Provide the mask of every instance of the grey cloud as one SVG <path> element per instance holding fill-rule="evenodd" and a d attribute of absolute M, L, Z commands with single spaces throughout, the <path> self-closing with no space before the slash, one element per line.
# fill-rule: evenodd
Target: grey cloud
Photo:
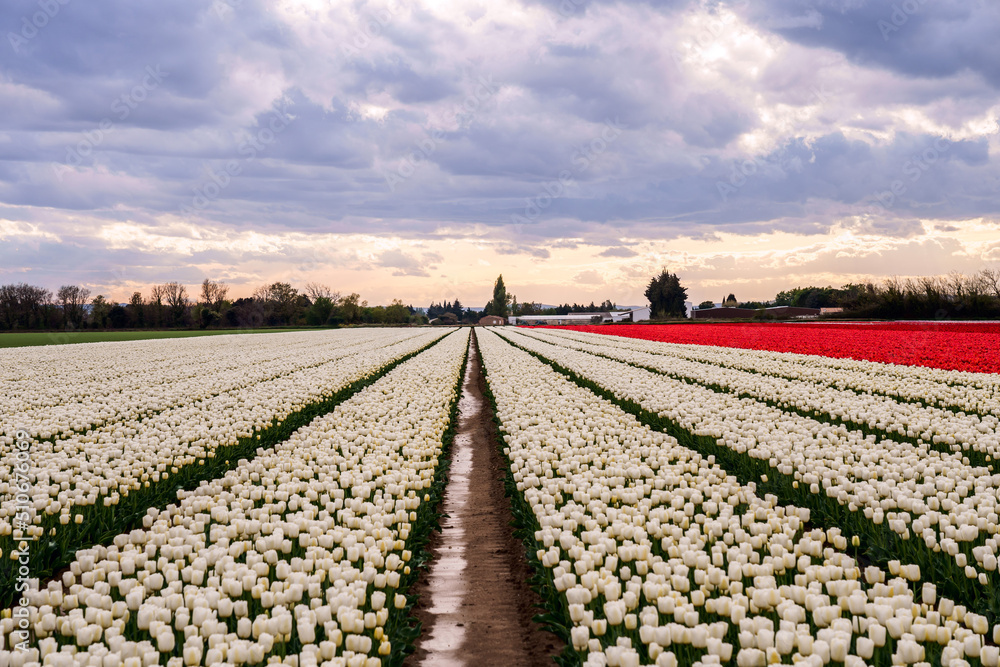
<path fill-rule="evenodd" d="M 496 247 L 496 253 L 503 255 L 529 255 L 541 259 L 545 259 L 549 258 L 551 253 L 547 248 L 524 244 L 503 244 Z"/>
<path fill-rule="evenodd" d="M 607 248 L 598 254 L 598 256 L 605 257 L 614 257 L 627 258 L 636 256 L 639 254 L 629 248 L 621 246 Z"/>
<path fill-rule="evenodd" d="M 791 2 L 767 0 L 747 4 L 747 15 L 760 26 L 798 43 L 813 47 L 820 46 L 841 51 L 857 64 L 889 68 L 912 77 L 942 78 L 952 76 L 966 69 L 976 72 L 994 88 L 1000 86 L 1000 43 L 995 39 L 1000 30 L 1000 9 L 995 3 L 977 2 L 912 0 L 897 3 L 859 2 L 852 0 L 795 0 Z M 804 15 L 810 16 L 809 22 L 799 20 Z"/>
<path fill-rule="evenodd" d="M 386 91 L 402 103 L 422 103 L 439 101 L 443 98 L 456 92 L 456 85 L 451 79 L 440 74 L 434 76 L 417 73 L 406 62 L 386 63 L 371 63 L 361 61 L 348 65 L 356 77 L 356 84 L 347 91 L 353 95 L 367 94 L 373 92 Z"/>

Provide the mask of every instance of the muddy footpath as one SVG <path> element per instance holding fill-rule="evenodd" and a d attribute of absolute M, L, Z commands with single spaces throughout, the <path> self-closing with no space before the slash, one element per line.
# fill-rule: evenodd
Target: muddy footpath
<path fill-rule="evenodd" d="M 423 627 L 415 652 L 404 662 L 408 667 L 497 666 L 511 667 L 553 665 L 553 657 L 563 649 L 560 640 L 531 621 L 540 612 L 538 596 L 527 585 L 530 572 L 521 543 L 513 537 L 510 504 L 502 488 L 505 466 L 495 438 L 478 350 L 473 336 L 459 407 L 459 422 L 452 450 L 452 460 L 442 510 L 448 516 L 441 521 L 442 532 L 434 535 L 431 543 L 432 561 L 414 590 L 420 597 L 415 612 Z"/>

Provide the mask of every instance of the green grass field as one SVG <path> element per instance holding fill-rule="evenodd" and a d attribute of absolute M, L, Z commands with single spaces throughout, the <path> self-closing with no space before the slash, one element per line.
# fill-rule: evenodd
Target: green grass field
<path fill-rule="evenodd" d="M 115 341 L 127 341 L 168 338 L 181 338 L 212 335 L 265 333 L 273 333 L 308 330 L 290 328 L 286 329 L 275 328 L 267 329 L 190 330 L 132 331 L 100 331 L 0 333 L 0 348 Z"/>

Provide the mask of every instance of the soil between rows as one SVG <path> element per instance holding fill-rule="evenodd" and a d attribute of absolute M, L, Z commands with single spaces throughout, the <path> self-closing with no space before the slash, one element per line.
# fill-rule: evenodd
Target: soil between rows
<path fill-rule="evenodd" d="M 460 401 L 459 423 L 453 445 L 449 480 L 443 503 L 442 532 L 434 534 L 430 546 L 432 557 L 428 571 L 422 575 L 414 590 L 420 597 L 414 611 L 423 628 L 414 653 L 404 663 L 409 666 L 496 665 L 505 667 L 553 665 L 553 657 L 563 649 L 560 640 L 531 620 L 539 611 L 540 600 L 527 583 L 532 572 L 523 554 L 523 545 L 513 536 L 511 506 L 502 486 L 505 468 L 494 433 L 490 411 L 484 395 L 485 381 L 477 345 L 473 336 Z"/>

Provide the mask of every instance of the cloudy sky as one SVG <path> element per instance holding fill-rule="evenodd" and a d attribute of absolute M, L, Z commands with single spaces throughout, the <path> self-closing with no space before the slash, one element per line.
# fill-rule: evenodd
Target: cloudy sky
<path fill-rule="evenodd" d="M 241 297 L 267 281 L 322 282 L 379 303 L 397 296 L 417 305 L 447 298 L 482 306 L 498 272 L 520 300 L 639 302 L 648 277 L 662 267 L 679 272 L 694 302 L 735 292 L 740 299 L 765 298 L 794 285 L 844 283 L 872 277 L 936 274 L 1000 265 L 1000 169 L 997 164 L 1000 75 L 1000 4 L 991 0 L 639 0 L 371 0 L 2 0 L 0 21 L 0 282 L 24 281 L 50 287 L 79 282 L 118 301 L 157 282 L 223 280 Z"/>

